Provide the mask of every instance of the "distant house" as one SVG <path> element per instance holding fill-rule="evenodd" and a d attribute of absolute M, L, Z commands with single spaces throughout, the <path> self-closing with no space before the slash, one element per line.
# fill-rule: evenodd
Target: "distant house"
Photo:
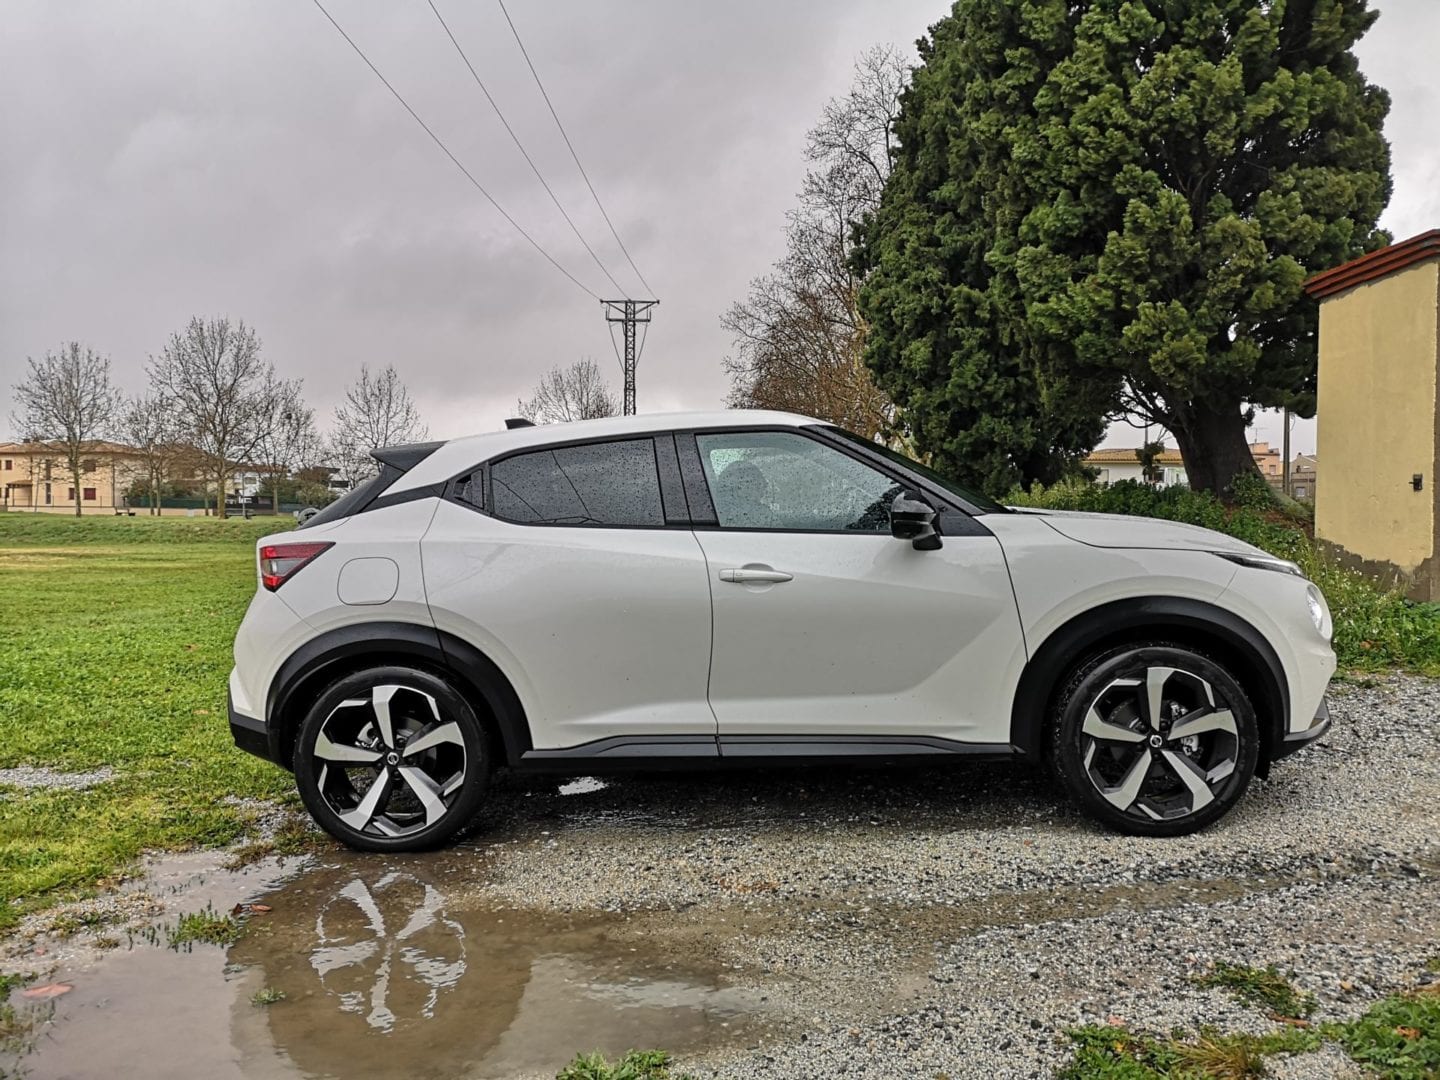
<path fill-rule="evenodd" d="M 1139 450 L 1134 448 L 1107 448 L 1092 451 L 1086 458 L 1084 464 L 1096 472 L 1096 482 L 1106 486 L 1125 480 L 1146 482 Z M 1182 486 L 1189 484 L 1180 451 L 1163 446 L 1154 463 L 1159 475 L 1152 481 L 1157 487 Z"/>
<path fill-rule="evenodd" d="M 0 444 L 0 509 L 11 511 L 74 513 L 78 502 L 82 513 L 113 513 L 125 507 L 125 493 L 132 483 L 144 474 L 144 457 L 140 449 L 103 439 L 83 443 L 82 472 L 78 488 L 70 471 L 64 443 L 31 440 L 22 442 Z"/>
<path fill-rule="evenodd" d="M 1291 465 L 1290 476 L 1290 494 L 1294 498 L 1311 502 L 1315 502 L 1318 483 L 1318 461 L 1315 455 L 1297 454 Z"/>
<path fill-rule="evenodd" d="M 1270 446 L 1268 442 L 1255 442 L 1249 444 L 1252 455 L 1258 470 L 1272 486 L 1279 487 L 1283 482 L 1283 461 L 1280 450 Z"/>

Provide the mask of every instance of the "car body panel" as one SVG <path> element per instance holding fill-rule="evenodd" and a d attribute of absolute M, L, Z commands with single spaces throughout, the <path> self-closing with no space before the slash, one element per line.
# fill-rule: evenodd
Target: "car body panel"
<path fill-rule="evenodd" d="M 1264 555 L 1262 550 L 1235 537 L 1196 525 L 1140 516 L 1045 510 L 1021 514 L 1025 518 L 1041 520 L 1065 537 L 1095 547 L 1176 551 L 1226 551 Z"/>
<path fill-rule="evenodd" d="M 922 551 L 887 534 L 774 532 L 712 529 L 696 533 L 709 565 L 714 617 L 714 644 L 709 697 L 723 735 L 923 735 L 969 742 L 1004 743 L 1008 740 L 1008 701 L 1026 659 L 1016 608 L 1000 544 L 990 535 L 953 537 L 938 550 Z M 721 571 L 757 564 L 793 575 L 791 581 L 758 585 L 723 582 Z"/>
<path fill-rule="evenodd" d="M 424 567 L 434 625 L 478 647 L 506 674 L 525 709 L 535 749 L 567 747 L 617 735 L 676 734 L 715 736 L 715 719 L 705 698 L 711 645 L 710 595 L 704 555 L 689 529 L 626 529 L 516 525 L 452 502 L 441 501 L 423 545 Z"/>

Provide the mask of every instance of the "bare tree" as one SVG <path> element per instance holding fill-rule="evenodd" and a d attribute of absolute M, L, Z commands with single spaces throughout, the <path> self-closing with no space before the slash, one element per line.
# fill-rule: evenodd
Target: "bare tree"
<path fill-rule="evenodd" d="M 893 404 L 874 384 L 862 359 L 867 329 L 856 302 L 860 282 L 849 266 L 855 226 L 876 208 L 889 171 L 893 121 L 909 71 L 902 55 L 891 46 L 876 46 L 858 58 L 851 90 L 826 104 L 819 124 L 808 133 L 805 154 L 810 164 L 800 194 L 800 205 L 788 216 L 786 253 L 768 275 L 752 280 L 747 296 L 722 315 L 722 323 L 735 339 L 736 355 L 723 361 L 733 383 L 729 401 L 733 407 L 778 408 L 810 414 L 871 437 L 894 434 L 896 419 Z"/>
<path fill-rule="evenodd" d="M 150 515 L 160 515 L 160 501 L 164 483 L 168 478 L 181 450 L 177 444 L 182 431 L 174 405 L 167 399 L 155 392 L 130 399 L 124 404 L 119 417 L 119 434 L 130 445 L 139 450 L 143 460 Z"/>
<path fill-rule="evenodd" d="M 428 431 L 393 365 L 389 365 L 378 374 L 372 374 L 367 366 L 362 365 L 359 381 L 347 388 L 345 400 L 335 411 L 330 443 L 337 462 L 352 482 L 375 472 L 376 466 L 370 455 L 372 449 L 421 441 L 427 438 Z"/>
<path fill-rule="evenodd" d="M 587 357 L 563 368 L 558 366 L 552 369 L 543 377 L 529 400 L 516 403 L 519 415 L 539 423 L 555 423 L 615 416 L 618 410 L 615 400 L 594 360 Z"/>
<path fill-rule="evenodd" d="M 277 514 L 280 506 L 279 481 L 317 463 L 322 454 L 319 436 L 314 423 L 314 412 L 303 400 L 303 380 L 278 380 L 270 386 L 271 396 L 266 406 L 266 422 L 257 446 L 259 462 L 270 480 L 272 509 Z"/>
<path fill-rule="evenodd" d="M 73 482 L 76 517 L 82 514 L 83 466 L 95 448 L 95 442 L 107 433 L 119 406 L 119 394 L 110 381 L 110 360 L 75 342 L 64 345 L 58 354 L 48 352 L 40 361 L 27 357 L 28 373 L 24 381 L 14 386 L 14 397 L 21 410 L 11 418 L 27 438 L 48 440 L 58 445 Z"/>
<path fill-rule="evenodd" d="M 203 479 L 214 484 L 216 515 L 226 517 L 225 488 L 237 465 L 251 461 L 266 431 L 275 380 L 272 366 L 260 360 L 260 340 L 242 320 L 232 324 L 228 318 L 202 320 L 196 316 L 181 333 L 173 334 L 159 358 L 152 357 L 149 372 L 153 392 L 174 404 L 185 438 L 194 446 Z"/>

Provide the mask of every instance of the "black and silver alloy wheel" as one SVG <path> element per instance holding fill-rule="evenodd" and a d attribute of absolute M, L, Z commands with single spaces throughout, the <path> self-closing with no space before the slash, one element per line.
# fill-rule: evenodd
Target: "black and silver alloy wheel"
<path fill-rule="evenodd" d="M 389 667 L 349 676 L 325 691 L 302 725 L 295 761 L 298 787 L 307 806 L 325 830 L 349 845 L 371 850 L 410 850 L 433 846 L 463 828 L 478 807 L 488 770 L 479 724 L 469 705 L 447 683 L 426 671 Z"/>
<path fill-rule="evenodd" d="M 1222 815 L 1241 796 L 1254 771 L 1259 749 L 1254 711 L 1234 676 L 1206 656 L 1172 645 L 1146 645 L 1113 652 L 1082 666 L 1062 691 L 1054 730 L 1053 761 L 1060 776 L 1082 807 L 1100 820 L 1131 832 L 1154 835 L 1175 835 L 1197 830 Z"/>

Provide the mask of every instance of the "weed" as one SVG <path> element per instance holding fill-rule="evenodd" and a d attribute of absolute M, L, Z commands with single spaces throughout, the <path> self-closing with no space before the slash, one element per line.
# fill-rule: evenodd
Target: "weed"
<path fill-rule="evenodd" d="M 1440 996 L 1432 994 L 1403 994 L 1389 997 L 1375 1004 L 1362 1017 L 1344 1024 L 1325 1025 L 1323 1035 L 1339 1043 L 1354 1060 L 1373 1070 L 1386 1080 L 1429 1080 L 1440 1075 Z"/>
<path fill-rule="evenodd" d="M 287 999 L 284 991 L 273 987 L 264 987 L 253 994 L 250 999 L 253 1006 L 268 1006 Z"/>
<path fill-rule="evenodd" d="M 1180 1032 L 1163 1041 L 1119 1027 L 1089 1026 L 1067 1032 L 1076 1047 L 1075 1057 L 1059 1075 L 1062 1080 L 1225 1080 L 1246 1080 L 1267 1075 L 1265 1059 L 1271 1055 L 1302 1053 L 1318 1048 L 1322 1039 L 1314 1031 L 1291 1029 L 1262 1036 L 1246 1034 L 1221 1034 L 1206 1030 L 1190 1041 Z"/>
<path fill-rule="evenodd" d="M 669 1066 L 670 1060 L 667 1052 L 658 1050 L 640 1051 L 631 1050 L 612 1065 L 600 1053 L 580 1054 L 557 1074 L 557 1080 L 688 1080 L 687 1074 L 672 1073 Z"/>
<path fill-rule="evenodd" d="M 225 946 L 232 944 L 240 937 L 243 928 L 239 922 L 229 915 L 219 913 L 209 906 L 203 910 L 182 915 L 174 927 L 167 929 L 167 943 L 172 949 L 189 948 L 198 943 Z"/>
<path fill-rule="evenodd" d="M 0 974 L 0 1000 L 4 999 L 15 989 L 22 987 L 33 981 L 37 976 L 32 972 L 24 973 L 6 973 Z"/>
<path fill-rule="evenodd" d="M 1260 1008 L 1277 1017 L 1290 1018 L 1306 1018 L 1314 1011 L 1316 1003 L 1313 996 L 1295 990 L 1286 977 L 1281 975 L 1273 965 L 1262 970 L 1241 965 L 1233 965 L 1221 962 L 1216 964 L 1212 971 L 1195 979 L 1196 985 L 1226 989 L 1242 1002 L 1253 1007 Z"/>

